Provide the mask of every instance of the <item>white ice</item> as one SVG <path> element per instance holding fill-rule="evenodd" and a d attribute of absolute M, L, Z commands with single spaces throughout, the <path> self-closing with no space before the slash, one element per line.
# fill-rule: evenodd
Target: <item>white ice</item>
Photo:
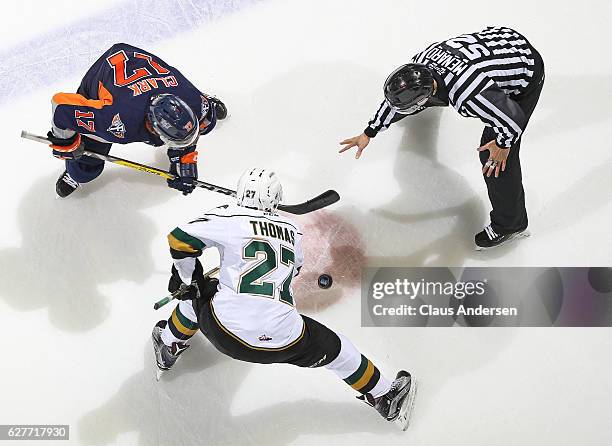
<path fill-rule="evenodd" d="M 91 445 L 445 445 L 608 445 L 612 436 L 611 330 L 607 329 L 561 329 L 361 328 L 359 290 L 350 288 L 345 295 L 316 293 L 319 304 L 306 306 L 307 313 L 345 334 L 389 376 L 401 367 L 413 371 L 421 383 L 411 430 L 400 433 L 353 397 L 354 392 L 328 371 L 239 363 L 218 354 L 200 334 L 174 370 L 157 383 L 149 335 L 154 322 L 169 315 L 171 305 L 155 313 L 151 304 L 164 293 L 170 261 L 164 235 L 177 224 L 223 202 L 225 197 L 202 190 L 185 199 L 154 177 L 111 165 L 98 180 L 65 201 L 54 199 L 54 182 L 63 169 L 44 146 L 19 138 L 22 129 L 44 134 L 49 127 L 51 94 L 75 89 L 88 66 L 115 40 L 146 48 L 182 70 L 199 88 L 219 95 L 229 106 L 232 117 L 200 142 L 200 173 L 209 181 L 232 187 L 242 169 L 254 165 L 274 168 L 282 177 L 288 201 L 297 202 L 331 187 L 339 191 L 343 199 L 323 216 L 335 228 L 352 228 L 363 243 L 362 259 L 370 265 L 610 266 L 612 163 L 610 151 L 612 60 L 609 56 L 609 2 L 463 1 L 353 0 L 267 1 L 211 0 L 3 2 L 0 50 L 0 134 L 2 138 L 0 277 L 0 424 L 55 423 L 71 426 L 70 444 Z M 359 133 L 379 104 L 384 76 L 432 41 L 479 29 L 489 24 L 511 25 L 523 32 L 544 55 L 548 83 L 523 141 L 522 160 L 532 237 L 499 252 L 474 253 L 470 239 L 487 223 L 489 207 L 476 153 L 482 126 L 449 110 L 426 112 L 378 136 L 358 162 L 350 154 L 338 155 L 339 140 Z M 115 147 L 114 154 L 166 167 L 165 154 L 143 145 Z"/>

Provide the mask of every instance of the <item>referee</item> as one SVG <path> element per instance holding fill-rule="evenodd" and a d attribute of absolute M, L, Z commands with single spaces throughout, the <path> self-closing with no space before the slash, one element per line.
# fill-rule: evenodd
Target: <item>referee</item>
<path fill-rule="evenodd" d="M 384 100 L 362 134 L 342 141 L 341 153 L 357 146 L 356 158 L 360 157 L 370 140 L 393 123 L 431 107 L 452 105 L 462 116 L 479 118 L 485 125 L 479 148 L 482 171 L 491 203 L 490 224 L 475 236 L 476 249 L 486 249 L 498 246 L 515 238 L 528 235 L 528 225 L 519 155 L 522 135 L 538 101 L 544 82 L 544 64 L 540 55 L 524 36 L 507 27 L 489 27 L 479 32 L 463 35 L 433 44 L 413 57 L 412 62 L 398 68 L 389 75 L 384 85 Z"/>

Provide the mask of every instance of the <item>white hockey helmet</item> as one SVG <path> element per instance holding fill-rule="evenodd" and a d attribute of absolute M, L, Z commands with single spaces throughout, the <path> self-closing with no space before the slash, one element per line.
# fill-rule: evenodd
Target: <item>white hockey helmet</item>
<path fill-rule="evenodd" d="M 237 189 L 237 205 L 257 209 L 268 212 L 274 212 L 279 204 L 282 200 L 282 186 L 275 172 L 266 169 L 254 168 L 250 168 L 243 173 L 238 182 Z"/>

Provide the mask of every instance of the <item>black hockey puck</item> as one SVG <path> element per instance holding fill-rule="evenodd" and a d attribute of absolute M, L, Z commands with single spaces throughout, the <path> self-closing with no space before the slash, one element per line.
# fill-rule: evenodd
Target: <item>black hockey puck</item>
<path fill-rule="evenodd" d="M 318 286 L 323 289 L 327 289 L 331 287 L 333 282 L 333 280 L 331 276 L 327 274 L 321 274 L 318 279 Z"/>

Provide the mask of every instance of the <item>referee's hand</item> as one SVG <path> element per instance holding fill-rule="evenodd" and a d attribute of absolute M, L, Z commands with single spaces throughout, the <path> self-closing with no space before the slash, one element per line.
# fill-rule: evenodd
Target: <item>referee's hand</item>
<path fill-rule="evenodd" d="M 352 148 L 353 147 L 357 147 L 357 151 L 355 157 L 357 159 L 359 159 L 364 149 L 366 148 L 370 141 L 370 137 L 369 137 L 363 133 L 359 135 L 351 138 L 349 138 L 344 140 L 339 143 L 345 146 L 339 150 L 339 153 L 342 153 Z"/>
<path fill-rule="evenodd" d="M 495 171 L 495 178 L 499 177 L 500 171 L 505 171 L 506 165 L 506 161 L 511 150 L 507 148 L 502 148 L 497 145 L 496 140 L 493 140 L 477 149 L 480 152 L 489 150 L 489 157 L 487 161 L 483 166 L 482 173 L 489 177 Z"/>

